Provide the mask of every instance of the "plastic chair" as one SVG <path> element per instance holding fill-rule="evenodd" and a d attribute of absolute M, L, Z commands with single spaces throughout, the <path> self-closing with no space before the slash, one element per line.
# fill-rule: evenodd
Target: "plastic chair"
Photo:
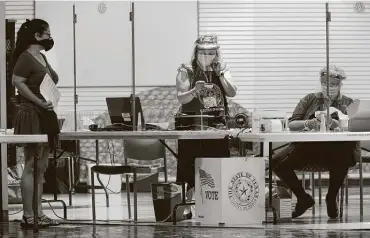
<path fill-rule="evenodd" d="M 124 140 L 124 151 L 125 165 L 121 166 L 116 166 L 96 165 L 91 168 L 91 175 L 92 197 L 92 205 L 93 221 L 96 221 L 95 195 L 94 180 L 94 173 L 108 175 L 113 175 L 126 174 L 126 186 L 129 218 L 131 221 L 130 187 L 129 186 L 129 174 L 133 174 L 134 205 L 134 221 L 137 222 L 137 189 L 136 185 L 137 179 L 137 174 L 152 174 L 156 173 L 163 172 L 165 176 L 165 183 L 168 179 L 167 170 L 166 151 L 164 146 L 159 140 L 155 139 L 133 139 L 131 140 Z M 151 161 L 163 158 L 164 160 L 164 167 L 153 167 L 146 165 L 127 165 L 127 159 L 132 159 L 140 161 Z M 107 192 L 106 195 L 106 206 L 109 207 L 109 197 Z"/>
<path fill-rule="evenodd" d="M 361 141 L 361 150 L 366 152 L 370 152 L 370 141 Z M 352 176 L 349 174 L 346 179 L 345 182 L 346 186 L 345 195 L 345 202 L 347 206 L 348 204 L 348 199 L 349 195 L 348 188 L 348 178 L 349 178 Z M 362 163 L 370 163 L 370 156 L 366 155 L 362 155 Z M 362 178 L 363 172 L 362 168 L 360 169 L 359 170 L 359 174 L 360 178 Z M 358 168 L 357 165 L 352 168 L 350 168 L 350 170 L 354 170 Z M 360 183 L 360 189 L 362 185 L 363 187 L 363 183 Z"/>

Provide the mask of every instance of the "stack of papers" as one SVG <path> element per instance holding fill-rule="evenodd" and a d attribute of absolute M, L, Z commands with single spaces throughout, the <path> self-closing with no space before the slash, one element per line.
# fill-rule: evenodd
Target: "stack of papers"
<path fill-rule="evenodd" d="M 55 111 L 57 107 L 61 96 L 61 95 L 53 80 L 52 79 L 49 74 L 46 74 L 40 86 L 40 92 L 47 102 L 48 101 L 52 102 L 52 104 L 54 108 Z"/>

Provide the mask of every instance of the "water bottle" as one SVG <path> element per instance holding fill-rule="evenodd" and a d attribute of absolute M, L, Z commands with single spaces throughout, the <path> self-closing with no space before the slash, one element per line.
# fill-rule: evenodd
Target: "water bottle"
<path fill-rule="evenodd" d="M 256 108 L 252 113 L 252 133 L 260 133 L 260 126 L 261 120 L 260 115 L 258 115 Z"/>
<path fill-rule="evenodd" d="M 320 115 L 320 132 L 326 132 L 326 122 L 325 115 L 326 114 L 322 113 Z"/>
<path fill-rule="evenodd" d="M 142 125 L 143 127 L 142 122 L 142 117 L 141 112 L 138 112 L 137 125 L 137 129 L 138 131 L 142 131 L 143 130 Z"/>

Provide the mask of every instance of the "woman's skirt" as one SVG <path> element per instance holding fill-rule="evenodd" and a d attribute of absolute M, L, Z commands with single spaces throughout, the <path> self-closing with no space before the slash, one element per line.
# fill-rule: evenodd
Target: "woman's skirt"
<path fill-rule="evenodd" d="M 32 103 L 25 102 L 21 103 L 17 112 L 16 117 L 14 123 L 14 134 L 19 135 L 35 135 L 48 134 L 45 131 L 45 125 L 53 123 L 50 121 L 42 121 L 41 115 L 45 114 L 44 113 L 41 108 Z M 30 143 L 28 144 L 18 144 L 16 145 L 22 147 L 25 146 L 46 146 L 46 143 Z M 58 145 L 59 142 L 57 134 L 48 140 L 50 145 L 50 140 L 53 140 L 51 144 Z"/>

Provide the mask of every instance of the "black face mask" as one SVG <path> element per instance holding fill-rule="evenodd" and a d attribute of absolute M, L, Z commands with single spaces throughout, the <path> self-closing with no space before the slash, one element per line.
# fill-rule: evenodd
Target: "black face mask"
<path fill-rule="evenodd" d="M 35 43 L 40 45 L 46 50 L 44 51 L 48 51 L 53 48 L 54 44 L 54 42 L 53 38 L 48 38 L 50 39 L 44 39 L 40 41 L 35 40 L 37 41 Z"/>

